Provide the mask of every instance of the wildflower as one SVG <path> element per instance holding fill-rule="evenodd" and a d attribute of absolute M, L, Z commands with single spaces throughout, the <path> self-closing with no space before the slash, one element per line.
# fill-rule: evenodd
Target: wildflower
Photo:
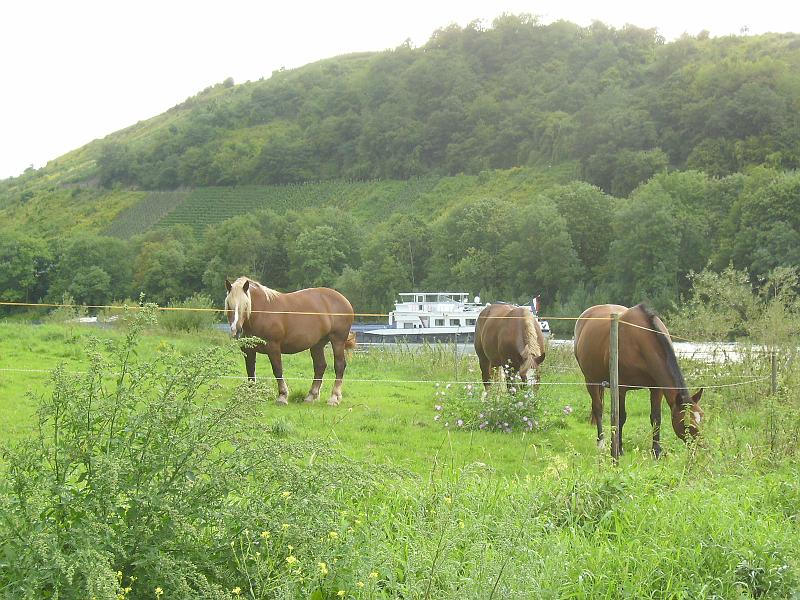
<path fill-rule="evenodd" d="M 163 591 L 161 587 L 156 587 L 155 590 L 155 594 L 156 598 L 159 598 L 162 594 L 163 596 Z"/>
<path fill-rule="evenodd" d="M 122 571 L 117 571 L 117 579 L 121 582 L 123 578 L 123 574 Z"/>
<path fill-rule="evenodd" d="M 294 546 L 290 544 L 286 546 L 290 552 L 294 549 Z"/>
<path fill-rule="evenodd" d="M 435 405 L 435 410 L 437 411 L 441 411 L 442 409 L 442 405 Z"/>
<path fill-rule="evenodd" d="M 329 572 L 327 565 L 325 562 L 318 562 L 319 570 L 320 568 L 320 573 L 324 576 L 328 574 Z"/>
<path fill-rule="evenodd" d="M 451 385 L 450 383 L 449 383 L 445 385 L 446 389 L 450 389 Z"/>
<path fill-rule="evenodd" d="M 441 415 L 438 415 L 438 414 L 434 416 L 434 420 L 437 421 L 439 421 L 441 417 Z"/>
<path fill-rule="evenodd" d="M 337 539 L 338 537 L 338 533 L 335 531 L 330 531 L 328 535 L 330 539 Z"/>
<path fill-rule="evenodd" d="M 449 427 L 449 422 L 445 422 L 444 425 L 445 427 Z"/>
<path fill-rule="evenodd" d="M 260 537 L 263 539 L 268 539 L 270 536 L 270 532 L 265 530 L 261 532 Z"/>
<path fill-rule="evenodd" d="M 283 523 L 282 526 L 283 529 L 285 530 L 289 528 L 291 526 L 287 523 Z"/>
<path fill-rule="evenodd" d="M 357 581 L 356 584 L 357 587 L 362 588 L 365 586 L 364 582 L 360 581 Z"/>
<path fill-rule="evenodd" d="M 355 519 L 354 522 L 355 525 L 359 525 L 363 522 L 359 519 Z"/>
<path fill-rule="evenodd" d="M 460 529 L 464 529 L 465 525 L 463 520 L 459 520 L 458 522 L 458 526 Z"/>
<path fill-rule="evenodd" d="M 344 597 L 346 593 L 344 590 L 340 590 L 337 592 L 337 596 L 342 597 Z"/>
<path fill-rule="evenodd" d="M 566 405 L 563 409 L 563 411 L 564 415 L 568 415 L 572 413 L 573 411 L 572 407 L 570 405 Z"/>
<path fill-rule="evenodd" d="M 448 496 L 445 496 L 444 498 L 444 502 L 448 504 L 452 504 L 452 498 Z"/>
<path fill-rule="evenodd" d="M 297 559 L 294 555 L 290 555 L 285 558 L 286 562 L 290 565 L 297 563 Z"/>
<path fill-rule="evenodd" d="M 436 381 L 435 386 L 437 389 L 440 385 L 440 383 L 438 382 L 437 383 Z"/>
<path fill-rule="evenodd" d="M 288 491 L 284 491 L 283 490 L 282 495 L 285 498 L 289 498 L 292 494 L 292 492 Z"/>
<path fill-rule="evenodd" d="M 471 391 L 473 390 L 473 386 L 472 384 L 468 384 L 466 387 L 467 391 Z"/>
<path fill-rule="evenodd" d="M 457 421 L 457 425 L 458 427 L 462 427 L 464 422 L 463 421 L 462 419 L 458 419 Z"/>
<path fill-rule="evenodd" d="M 371 579 L 377 579 L 378 575 L 378 573 L 374 571 L 372 572 L 370 572 L 368 576 Z"/>
<path fill-rule="evenodd" d="M 236 595 L 237 596 L 239 596 L 241 592 L 241 588 L 239 586 L 232 588 L 232 593 Z"/>
<path fill-rule="evenodd" d="M 521 401 L 519 401 L 516 403 L 516 407 L 518 408 L 522 408 L 524 405 L 525 404 Z"/>

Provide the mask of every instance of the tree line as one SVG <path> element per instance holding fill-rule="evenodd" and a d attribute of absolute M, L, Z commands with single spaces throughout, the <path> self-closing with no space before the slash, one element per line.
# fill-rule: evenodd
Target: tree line
<path fill-rule="evenodd" d="M 124 185 L 147 189 L 171 189 L 183 186 L 270 184 L 333 179 L 403 179 L 429 174 L 444 175 L 523 166 L 544 166 L 576 160 L 580 178 L 615 196 L 624 196 L 665 168 L 700 170 L 720 178 L 759 164 L 789 170 L 800 166 L 800 130 L 796 92 L 800 84 L 800 36 L 792 34 L 711 38 L 705 33 L 666 43 L 654 29 L 612 28 L 597 21 L 587 28 L 563 21 L 545 25 L 530 15 L 503 15 L 486 28 L 477 23 L 440 29 L 420 49 L 404 45 L 389 51 L 337 57 L 294 70 L 276 72 L 267 80 L 235 85 L 229 79 L 173 108 L 163 125 L 142 138 L 117 136 L 104 144 L 97 161 L 97 177 L 104 186 Z"/>
<path fill-rule="evenodd" d="M 284 211 L 265 210 L 235 217 L 197 233 L 187 225 L 153 230 L 129 240 L 89 234 L 48 241 L 13 230 L 0 232 L 0 299 L 7 301 L 59 301 L 65 292 L 82 304 L 104 304 L 145 294 L 146 299 L 164 305 L 202 292 L 221 304 L 225 278 L 246 275 L 280 291 L 331 285 L 347 295 L 358 312 L 382 312 L 390 309 L 398 291 L 458 288 L 489 300 L 526 301 L 540 293 L 549 314 L 559 311 L 574 316 L 591 303 L 612 301 L 629 305 L 646 299 L 662 310 L 678 306 L 691 287 L 691 275 L 708 267 L 719 272 L 729 266 L 748 273 L 755 287 L 777 268 L 795 268 L 800 262 L 800 174 L 759 167 L 719 179 L 695 170 L 657 174 L 626 198 L 619 198 L 583 181 L 559 185 L 517 201 L 483 196 L 459 203 L 433 222 L 398 210 L 382 222 L 368 226 L 350 212 L 330 208 Z"/>

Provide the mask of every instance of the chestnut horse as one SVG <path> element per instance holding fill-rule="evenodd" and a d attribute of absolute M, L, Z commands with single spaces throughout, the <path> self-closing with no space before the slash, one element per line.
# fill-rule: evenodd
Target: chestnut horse
<path fill-rule="evenodd" d="M 544 339 L 538 320 L 528 308 L 507 304 L 492 304 L 482 310 L 477 320 L 475 333 L 474 346 L 479 360 L 485 391 L 488 391 L 492 377 L 492 371 L 499 367 L 509 366 L 511 370 L 510 375 L 513 379 L 517 375 L 526 383 L 529 369 L 535 369 L 534 382 L 539 382 L 539 365 L 544 361 L 545 355 Z"/>
<path fill-rule="evenodd" d="M 227 295 L 225 299 L 225 307 L 231 334 L 238 339 L 242 334 L 263 339 L 264 343 L 251 348 L 243 348 L 248 379 L 255 380 L 256 353 L 266 354 L 270 360 L 273 373 L 278 383 L 278 404 L 288 404 L 289 390 L 283 377 L 281 355 L 310 350 L 314 368 L 314 380 L 305 401 L 310 402 L 318 399 L 326 364 L 324 347 L 330 341 L 333 351 L 336 378 L 328 405 L 338 405 L 342 398 L 342 380 L 346 366 L 345 349 L 355 348 L 355 334 L 350 331 L 354 316 L 351 304 L 342 294 L 330 288 L 312 288 L 289 293 L 280 293 L 246 277 L 240 277 L 231 283 L 226 279 Z"/>
<path fill-rule="evenodd" d="M 598 447 L 603 447 L 604 437 L 602 426 L 604 383 L 609 380 L 611 314 L 619 313 L 618 348 L 619 398 L 619 429 L 620 451 L 622 451 L 622 430 L 626 420 L 625 400 L 627 391 L 633 389 L 650 388 L 652 439 L 652 451 L 657 458 L 660 454 L 661 398 L 665 396 L 671 410 L 673 430 L 680 439 L 686 440 L 687 435 L 696 436 L 704 413 L 698 403 L 701 397 L 703 389 L 690 396 L 676 357 L 667 328 L 649 308 L 642 304 L 629 308 L 619 305 L 606 304 L 590 307 L 581 314 L 575 326 L 574 341 L 574 352 L 585 379 L 587 388 L 592 400 L 592 423 L 596 423 Z"/>

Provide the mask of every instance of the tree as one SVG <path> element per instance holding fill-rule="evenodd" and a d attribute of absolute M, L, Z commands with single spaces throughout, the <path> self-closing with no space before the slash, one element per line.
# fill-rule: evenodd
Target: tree
<path fill-rule="evenodd" d="M 0 233 L 0 299 L 13 302 L 33 302 L 42 297 L 46 291 L 47 275 L 52 263 L 52 254 L 46 243 L 38 237 L 32 237 L 16 232 L 5 231 Z"/>

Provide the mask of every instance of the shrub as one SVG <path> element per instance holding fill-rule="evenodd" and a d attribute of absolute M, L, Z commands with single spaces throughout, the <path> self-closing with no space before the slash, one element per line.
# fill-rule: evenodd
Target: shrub
<path fill-rule="evenodd" d="M 136 361 L 137 339 L 145 326 L 154 322 L 155 307 L 150 305 L 124 315 L 128 331 L 120 341 L 92 341 L 87 349 L 90 365 L 86 374 L 70 374 L 62 367 L 53 372 L 50 392 L 40 399 L 38 432 L 33 438 L 3 450 L 0 491 L 0 588 L 7 598 L 151 598 L 159 587 L 167 598 L 224 598 L 238 581 L 267 594 L 296 597 L 302 582 L 285 559 L 288 551 L 312 561 L 315 541 L 327 535 L 337 521 L 343 498 L 356 501 L 370 489 L 369 470 L 332 457 L 331 449 L 324 443 L 278 440 L 262 430 L 255 400 L 270 393 L 264 387 L 246 383 L 227 391 L 219 383 L 220 366 L 231 362 L 224 353 L 239 352 L 233 345 L 208 348 L 190 356 L 181 356 L 166 347 L 149 363 Z M 249 566 L 240 564 L 236 546 L 243 539 L 260 545 L 263 566 L 258 581 L 249 581 Z"/>
<path fill-rule="evenodd" d="M 211 298 L 205 294 L 196 293 L 184 301 L 170 302 L 166 310 L 160 311 L 159 320 L 160 325 L 169 332 L 188 332 L 209 331 L 219 320 L 219 312 L 214 310 L 215 306 Z"/>

